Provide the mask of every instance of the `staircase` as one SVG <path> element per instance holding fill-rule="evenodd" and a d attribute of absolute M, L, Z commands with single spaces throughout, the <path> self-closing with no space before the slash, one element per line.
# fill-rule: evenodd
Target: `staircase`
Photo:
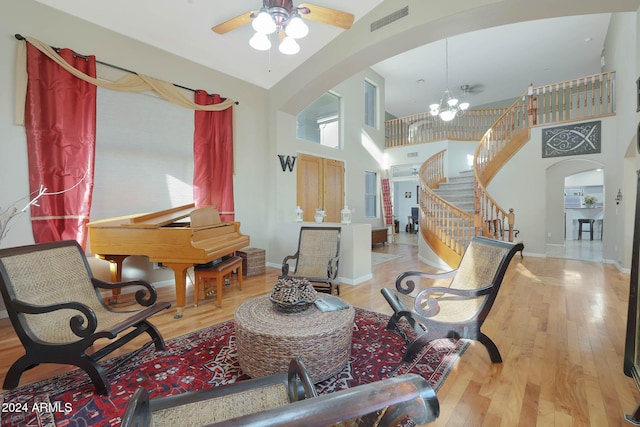
<path fill-rule="evenodd" d="M 594 75 L 538 87 L 532 86 L 507 109 L 480 111 L 474 114 L 468 113 L 437 132 L 425 125 L 413 126 L 421 116 L 414 115 L 385 122 L 386 148 L 446 140 L 464 140 L 477 141 L 478 126 L 487 130 L 482 136 L 474 157 L 474 169 L 448 179 L 444 175 L 444 157 L 445 149 L 426 160 L 420 170 L 420 230 L 425 241 L 442 260 L 453 268 L 457 266 L 470 239 L 476 235 L 483 235 L 505 240 L 513 240 L 514 209 L 505 210 L 488 193 L 487 186 L 500 170 L 522 146 L 530 140 L 530 129 L 537 126 L 557 124 L 615 115 L 615 70 Z M 476 123 L 480 117 L 491 121 L 491 125 L 480 125 Z M 455 129 L 471 129 L 459 134 Z M 441 122 L 423 122 L 438 126 Z"/>
<path fill-rule="evenodd" d="M 446 182 L 440 183 L 438 188 L 433 190 L 437 195 L 445 200 L 449 203 L 470 214 L 474 214 L 474 198 L 475 178 L 473 169 L 459 173 L 457 177 L 449 177 Z"/>

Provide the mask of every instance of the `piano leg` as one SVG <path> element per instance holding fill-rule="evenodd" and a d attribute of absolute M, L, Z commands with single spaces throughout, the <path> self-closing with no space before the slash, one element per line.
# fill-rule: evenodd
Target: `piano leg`
<path fill-rule="evenodd" d="M 110 274 L 110 278 L 111 282 L 117 283 L 122 281 L 122 267 L 124 259 L 129 255 L 96 255 L 97 258 L 108 261 L 109 263 Z M 111 305 L 117 304 L 118 297 L 121 291 L 120 289 L 112 289 L 112 298 L 107 302 Z"/>
<path fill-rule="evenodd" d="M 193 264 L 171 263 L 163 262 L 164 265 L 170 268 L 174 271 L 175 282 L 176 304 L 177 308 L 174 318 L 177 319 L 182 318 L 184 309 L 186 304 L 186 282 L 187 270 L 194 265 Z"/>

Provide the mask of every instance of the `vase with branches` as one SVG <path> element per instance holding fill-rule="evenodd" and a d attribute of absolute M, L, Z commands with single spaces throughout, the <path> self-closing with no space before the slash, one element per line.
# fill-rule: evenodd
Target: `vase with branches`
<path fill-rule="evenodd" d="M 39 200 L 45 196 L 51 196 L 63 194 L 76 188 L 87 176 L 89 171 L 87 170 L 79 181 L 69 188 L 56 192 L 49 192 L 45 186 L 41 184 L 38 190 L 34 191 L 27 197 L 22 198 L 12 203 L 6 208 L 3 211 L 1 206 L 0 208 L 0 245 L 10 229 L 11 222 L 25 212 L 32 206 L 39 206 Z M 25 206 L 20 207 L 23 202 Z M 28 202 L 24 202 L 27 198 Z"/>
<path fill-rule="evenodd" d="M 26 202 L 22 208 L 19 207 L 25 198 L 20 199 L 12 203 L 5 209 L 0 212 L 0 243 L 5 237 L 10 229 L 10 225 L 13 220 L 25 212 L 33 205 L 39 206 L 38 202 L 41 197 L 47 195 L 47 188 L 41 185 L 38 191 L 31 194 L 35 194 L 34 196 L 29 198 L 28 202 Z"/>

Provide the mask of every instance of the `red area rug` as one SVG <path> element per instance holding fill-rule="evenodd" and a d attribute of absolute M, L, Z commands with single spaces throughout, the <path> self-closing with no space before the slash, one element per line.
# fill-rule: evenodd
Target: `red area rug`
<path fill-rule="evenodd" d="M 233 321 L 228 321 L 167 341 L 167 351 L 155 352 L 152 347 L 146 349 L 108 375 L 113 390 L 109 397 L 94 395 L 94 388 L 86 374 L 78 369 L 53 378 L 0 394 L 1 426 L 83 426 L 117 426 L 132 394 L 140 386 L 147 388 L 151 397 L 179 394 L 184 392 L 209 388 L 246 379 L 237 361 Z M 405 345 L 400 335 L 384 330 L 389 316 L 361 309 L 356 309 L 351 355 L 348 365 L 340 373 L 316 386 L 319 393 L 327 393 L 410 372 L 422 375 L 437 390 L 468 345 L 468 341 L 440 340 L 433 341 L 418 364 L 401 364 L 401 358 Z M 108 370 L 119 358 L 104 361 L 103 367 Z"/>

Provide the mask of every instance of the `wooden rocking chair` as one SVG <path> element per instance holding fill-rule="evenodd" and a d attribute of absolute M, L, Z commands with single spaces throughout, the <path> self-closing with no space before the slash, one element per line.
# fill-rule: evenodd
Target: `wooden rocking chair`
<path fill-rule="evenodd" d="M 415 359 L 423 347 L 433 340 L 441 338 L 462 338 L 476 340 L 485 346 L 493 363 L 501 363 L 502 359 L 496 344 L 487 336 L 481 332 L 481 328 L 492 307 L 509 264 L 515 253 L 524 249 L 522 243 L 515 244 L 483 237 L 474 237 L 467 248 L 457 269 L 449 272 L 438 274 L 411 271 L 401 274 L 396 280 L 396 289 L 382 288 L 381 293 L 393 309 L 394 314 L 388 322 L 387 329 L 396 331 L 403 336 L 408 346 L 403 358 L 407 362 Z M 421 279 L 436 280 L 452 278 L 447 286 L 418 287 L 414 278 Z M 403 318 L 406 319 L 417 335 L 415 339 L 410 340 L 397 323 Z"/>
<path fill-rule="evenodd" d="M 61 241 L 0 250 L 0 289 L 9 317 L 26 353 L 12 364 L 6 376 L 3 387 L 7 389 L 17 388 L 22 372 L 43 363 L 68 364 L 78 366 L 89 375 L 99 394 L 106 395 L 110 394 L 110 387 L 105 373 L 97 361 L 143 333 L 148 333 L 157 350 L 165 350 L 164 341 L 157 329 L 147 320 L 150 316 L 170 307 L 168 302 L 156 302 L 157 294 L 152 285 L 142 281 L 111 283 L 101 281 L 93 277 L 83 250 L 75 241 Z M 136 285 L 135 299 L 143 308 L 132 311 L 116 311 L 106 306 L 98 289 L 112 290 Z M 87 350 L 99 339 L 113 340 L 108 344 L 88 355 Z M 124 331 L 129 332 L 117 338 Z"/>

